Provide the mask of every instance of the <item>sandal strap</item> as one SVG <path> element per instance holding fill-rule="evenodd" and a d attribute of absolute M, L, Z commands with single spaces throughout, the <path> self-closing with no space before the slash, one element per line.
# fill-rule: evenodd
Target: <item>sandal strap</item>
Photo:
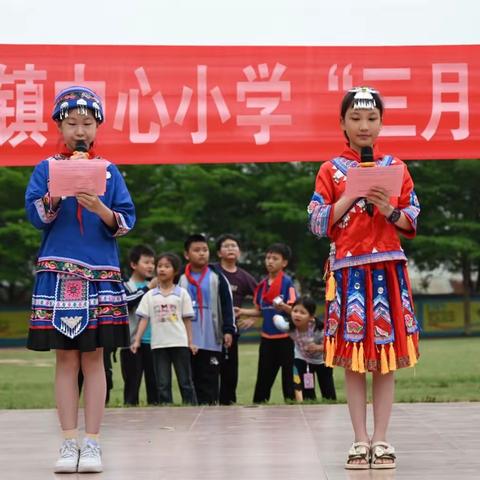
<path fill-rule="evenodd" d="M 372 454 L 372 461 L 374 462 L 378 459 L 396 459 L 395 451 L 394 447 L 386 442 L 376 442 L 371 446 Z"/>
<path fill-rule="evenodd" d="M 364 442 L 354 442 L 351 446 L 348 452 L 348 459 L 349 461 L 355 459 L 365 459 L 368 463 L 368 458 L 370 449 L 370 445 L 368 443 Z"/>

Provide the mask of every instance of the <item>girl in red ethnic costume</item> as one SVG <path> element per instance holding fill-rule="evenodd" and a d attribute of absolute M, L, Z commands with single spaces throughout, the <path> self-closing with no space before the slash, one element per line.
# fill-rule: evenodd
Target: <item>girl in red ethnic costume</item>
<path fill-rule="evenodd" d="M 345 368 L 346 393 L 355 439 L 349 451 L 345 469 L 395 468 L 395 452 L 386 437 L 394 396 L 394 373 L 396 369 L 415 365 L 418 357 L 418 326 L 414 313 L 405 255 L 401 247 L 399 234 L 411 239 L 415 236 L 417 219 L 420 209 L 411 177 L 405 164 L 391 155 L 382 155 L 375 143 L 382 126 L 383 104 L 378 92 L 365 86 L 348 91 L 341 104 L 340 124 L 348 142 L 340 156 L 322 164 L 316 179 L 315 192 L 308 208 L 310 229 L 318 237 L 330 237 L 331 247 L 327 271 L 327 291 L 325 335 L 325 365 L 330 366 L 341 366 Z M 362 149 L 369 148 L 373 153 L 374 166 L 403 165 L 403 180 L 400 197 L 389 197 L 387 191 L 380 186 L 372 188 L 365 198 L 347 198 L 344 193 L 348 169 L 360 167 Z M 366 426 L 366 372 L 372 372 L 374 427 L 373 435 L 369 437 Z"/>

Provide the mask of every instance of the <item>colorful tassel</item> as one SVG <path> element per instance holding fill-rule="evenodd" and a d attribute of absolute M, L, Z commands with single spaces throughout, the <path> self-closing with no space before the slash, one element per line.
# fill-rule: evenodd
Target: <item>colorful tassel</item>
<path fill-rule="evenodd" d="M 335 337 L 332 337 L 332 345 L 330 359 L 330 366 L 333 367 L 334 365 L 334 361 L 336 346 Z"/>
<path fill-rule="evenodd" d="M 389 347 L 389 367 L 390 371 L 395 371 L 397 368 L 396 361 L 396 357 L 393 343 L 391 343 Z"/>
<path fill-rule="evenodd" d="M 412 335 L 408 335 L 407 338 L 407 347 L 410 364 L 409 366 L 412 367 L 417 363 L 417 359 L 414 345 Z"/>
<path fill-rule="evenodd" d="M 331 272 L 328 275 L 328 280 L 327 278 L 325 296 L 326 301 L 332 301 L 335 299 L 336 285 L 334 274 L 335 273 Z"/>
<path fill-rule="evenodd" d="M 364 351 L 363 342 L 360 342 L 360 344 L 358 354 L 358 369 L 359 373 L 365 373 L 365 368 Z"/>
<path fill-rule="evenodd" d="M 328 337 L 326 345 L 327 350 L 325 354 L 325 365 L 329 367 L 333 367 L 333 361 L 335 353 L 335 338 L 333 337 Z"/>
<path fill-rule="evenodd" d="M 384 345 L 382 345 L 381 350 L 381 374 L 385 374 L 389 373 L 387 358 Z"/>
<path fill-rule="evenodd" d="M 325 343 L 324 358 L 325 366 L 330 367 L 331 367 L 330 361 L 332 345 L 331 347 L 331 337 L 327 337 Z"/>
<path fill-rule="evenodd" d="M 353 372 L 357 372 L 359 371 L 358 358 L 358 354 L 357 343 L 355 342 L 353 343 L 352 354 L 352 360 L 351 369 Z"/>

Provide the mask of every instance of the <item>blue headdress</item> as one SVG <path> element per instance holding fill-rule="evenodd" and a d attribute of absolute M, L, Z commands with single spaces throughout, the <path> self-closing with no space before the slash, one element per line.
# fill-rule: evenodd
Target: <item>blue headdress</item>
<path fill-rule="evenodd" d="M 56 121 L 61 121 L 68 117 L 69 110 L 76 108 L 79 114 L 86 115 L 89 109 L 93 114 L 95 119 L 101 124 L 104 120 L 104 116 L 102 103 L 100 97 L 93 91 L 86 87 L 80 86 L 73 86 L 63 90 L 55 97 L 54 108 L 52 115 L 52 119 Z"/>

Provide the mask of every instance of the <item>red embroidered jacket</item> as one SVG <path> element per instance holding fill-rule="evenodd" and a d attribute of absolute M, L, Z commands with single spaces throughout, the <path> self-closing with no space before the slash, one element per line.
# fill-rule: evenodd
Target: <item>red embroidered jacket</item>
<path fill-rule="evenodd" d="M 341 197 L 345 190 L 346 175 L 349 168 L 358 168 L 360 161 L 358 153 L 347 146 L 340 156 L 322 164 L 316 178 L 315 190 L 308 208 L 310 230 L 317 236 L 331 238 L 330 269 L 335 270 L 346 267 L 391 260 L 407 260 L 402 249 L 398 233 L 401 232 L 406 238 L 413 238 L 416 233 L 416 226 L 420 208 L 411 177 L 405 164 L 397 158 L 387 155 L 383 156 L 375 146 L 374 153 L 375 163 L 379 166 L 404 165 L 403 182 L 400 196 L 390 198 L 392 206 L 400 208 L 410 223 L 412 229 L 408 231 L 403 230 L 388 222 L 387 218 L 375 208 L 372 218 L 367 214 L 365 199 L 359 198 L 345 214 L 337 222 L 333 224 L 333 205 Z"/>

